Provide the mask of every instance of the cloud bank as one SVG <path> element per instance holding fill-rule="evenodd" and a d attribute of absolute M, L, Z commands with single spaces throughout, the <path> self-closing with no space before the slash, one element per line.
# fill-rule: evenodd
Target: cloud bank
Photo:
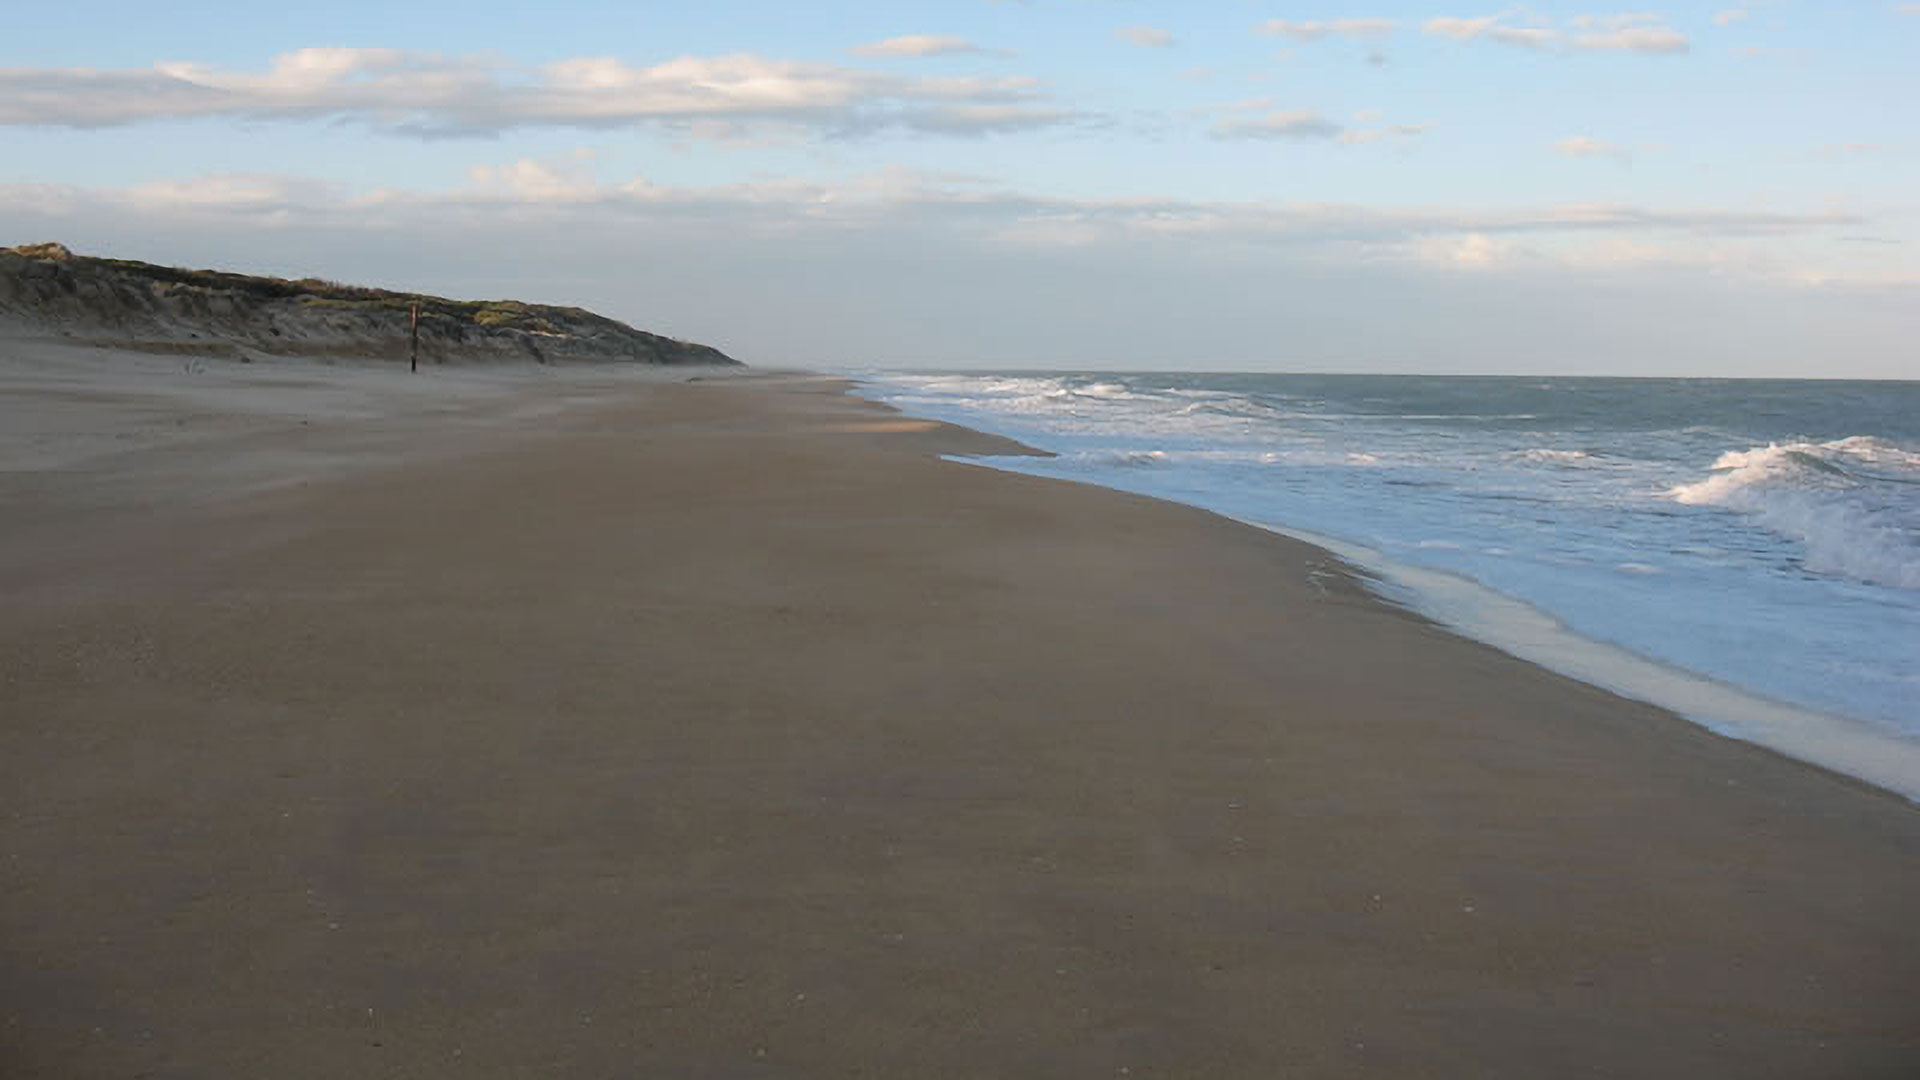
<path fill-rule="evenodd" d="M 1045 104 L 1039 80 L 1024 76 L 912 78 L 830 64 L 780 60 L 749 54 L 675 59 L 651 66 L 634 66 L 610 57 L 576 57 L 524 71 L 489 60 L 387 49 L 310 48 L 277 55 L 265 73 L 238 72 L 198 63 L 162 63 L 149 70 L 0 69 L 0 124 L 85 128 L 210 117 L 353 121 L 387 132 L 425 137 L 480 136 L 533 126 L 611 129 L 654 126 L 699 131 L 745 127 L 796 127 L 839 136 L 891 129 L 951 135 L 973 135 L 1070 123 L 1077 115 Z M 930 55 L 955 49 L 955 39 L 903 38 L 875 44 L 889 55 Z"/>
<path fill-rule="evenodd" d="M 108 255 L 351 280 L 465 296 L 513 296 L 585 305 L 653 330 L 716 344 L 755 363 L 826 365 L 903 362 L 1172 367 L 1284 366 L 1297 370 L 1511 370 L 1520 356 L 1530 371 L 1675 373 L 1674 356 L 1738 358 L 1740 374 L 1794 373 L 1809 349 L 1829 346 L 1836 319 L 1851 326 L 1846 361 L 1862 377 L 1898 373 L 1910 359 L 1910 321 L 1887 320 L 1885 309 L 1910 310 L 1920 279 L 1870 279 L 1863 266 L 1904 267 L 1899 247 L 1873 252 L 1844 240 L 1877 223 L 1852 215 L 1566 203 L 1497 211 L 1464 207 L 1057 198 L 1000 188 L 978 178 L 893 169 L 832 181 L 788 179 L 696 186 L 595 179 L 590 157 L 514 160 L 474 169 L 466 184 L 443 190 L 359 189 L 271 175 L 221 175 L 111 189 L 57 184 L 0 184 L 0 229 Z M 1798 266 L 1795 255 L 1831 241 L 1846 258 Z"/>
<path fill-rule="evenodd" d="M 590 156 L 558 160 L 522 159 L 472 170 L 468 185 L 452 190 L 354 189 L 319 182 L 264 174 L 227 174 L 119 188 L 40 184 L 0 184 L 0 213 L 77 216 L 119 208 L 191 218 L 370 229 L 518 213 L 523 220 L 656 220 L 726 217 L 743 226 L 808 227 L 835 230 L 941 226 L 981 240 L 1014 237 L 1025 225 L 1073 223 L 1084 236 L 1123 236 L 1346 245 L 1368 252 L 1433 236 L 1516 236 L 1532 234 L 1660 233 L 1719 238 L 1786 237 L 1866 226 L 1861 216 L 1837 212 L 1795 213 L 1705 209 L 1675 210 L 1607 203 L 1567 203 L 1501 211 L 1316 203 L 1203 202 L 1170 198 L 1068 199 L 1000 189 L 975 178 L 895 168 L 836 182 L 784 179 L 696 187 L 659 185 L 643 177 L 604 183 L 593 176 Z M 1326 124 L 1314 114 L 1306 114 L 1303 126 Z"/>

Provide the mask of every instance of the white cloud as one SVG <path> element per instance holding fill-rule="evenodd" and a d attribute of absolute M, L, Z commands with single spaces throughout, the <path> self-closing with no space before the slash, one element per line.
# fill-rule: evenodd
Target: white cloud
<path fill-rule="evenodd" d="M 1508 13 L 1471 17 L 1440 16 L 1429 19 L 1421 26 L 1424 34 L 1465 43 L 1480 40 L 1535 50 L 1568 49 L 1587 51 L 1623 51 L 1656 54 L 1684 53 L 1691 49 L 1688 37 L 1664 24 L 1659 16 L 1643 12 L 1602 16 L 1580 15 L 1569 21 L 1576 32 L 1568 34 L 1555 27 L 1540 25 L 1513 25 L 1507 22 Z"/>
<path fill-rule="evenodd" d="M 1481 231 L 1421 237 L 1411 245 L 1411 256 L 1420 261 L 1443 266 L 1468 269 L 1482 269 L 1509 264 L 1522 257 L 1522 250 L 1510 241 L 1491 237 Z"/>
<path fill-rule="evenodd" d="M 1443 36 L 1459 41 L 1468 41 L 1480 36 L 1494 26 L 1500 16 L 1487 16 L 1472 18 L 1445 16 L 1436 16 L 1428 19 L 1423 25 L 1423 33 L 1432 36 Z"/>
<path fill-rule="evenodd" d="M 901 126 L 920 133 L 963 136 L 1036 130 L 1073 123 L 1080 115 L 1067 110 L 1013 104 L 956 104 L 922 108 L 902 116 L 899 121 Z"/>
<path fill-rule="evenodd" d="M 1733 8 L 1717 12 L 1712 18 L 1715 25 L 1722 27 L 1730 26 L 1745 19 L 1750 15 L 1750 10 L 1743 8 Z"/>
<path fill-rule="evenodd" d="M 1628 152 L 1623 148 L 1587 135 L 1576 135 L 1559 140 L 1554 146 L 1555 151 L 1567 157 L 1608 157 L 1624 159 L 1629 156 Z"/>
<path fill-rule="evenodd" d="M 1354 123 L 1378 125 L 1368 128 L 1348 127 L 1328 119 L 1316 111 L 1304 109 L 1280 109 L 1272 98 L 1254 98 L 1234 102 L 1217 108 L 1224 116 L 1210 127 L 1209 132 L 1215 139 L 1265 139 L 1330 140 L 1340 145 L 1357 145 L 1421 135 L 1425 128 L 1415 125 L 1379 125 L 1384 113 L 1377 109 L 1364 109 L 1355 114 Z"/>
<path fill-rule="evenodd" d="M 1418 136 L 1424 132 L 1424 127 L 1417 125 L 1392 125 L 1384 127 L 1367 129 L 1349 129 L 1341 132 L 1337 141 L 1345 145 L 1359 145 L 1388 139 Z"/>
<path fill-rule="evenodd" d="M 737 134 L 743 127 L 787 127 L 845 136 L 885 128 L 963 134 L 1072 122 L 1076 115 L 1043 105 L 1039 81 L 1030 77 L 909 78 L 837 65 L 766 58 L 751 54 L 679 58 L 646 67 L 607 57 L 573 57 L 527 71 L 492 62 L 382 49 L 306 49 L 276 56 L 265 74 L 235 72 L 201 64 L 167 63 L 148 70 L 0 69 L 0 124 L 87 127 L 201 117 L 352 120 L 389 132 L 419 136 L 486 135 L 521 127 L 623 128 L 653 126 L 692 132 L 718 130 Z M 977 130 L 966 127 L 969 114 L 983 119 Z"/>
<path fill-rule="evenodd" d="M 550 203 L 591 201 L 601 196 L 601 189 L 594 179 L 591 164 L 592 153 L 580 153 L 569 159 L 541 160 L 523 158 L 506 164 L 494 166 L 481 165 L 470 169 L 468 175 L 476 190 L 493 192 L 510 199 Z"/>
<path fill-rule="evenodd" d="M 128 204 L 149 209 L 202 210 L 238 214 L 260 219 L 285 219 L 310 213 L 314 207 L 339 202 L 344 193 L 332 185 L 296 178 L 250 173 L 217 175 L 185 181 L 155 181 L 126 188 L 122 196 Z"/>
<path fill-rule="evenodd" d="M 271 94 L 318 90 L 362 77 L 375 85 L 408 69 L 432 69 L 443 79 L 465 66 L 428 55 L 413 57 L 399 50 L 378 48 L 305 48 L 274 56 L 267 74 L 258 76 L 221 72 L 208 66 L 184 62 L 155 64 L 155 70 L 183 81 L 211 88 Z"/>
<path fill-rule="evenodd" d="M 1690 52 L 1690 41 L 1684 34 L 1667 27 L 1634 26 L 1575 36 L 1573 40 L 1575 48 L 1592 50 L 1626 51 L 1656 54 Z"/>
<path fill-rule="evenodd" d="M 1313 110 L 1273 110 L 1259 116 L 1240 119 L 1228 119 L 1217 122 L 1210 132 L 1217 138 L 1258 138 L 1331 139 L 1341 136 L 1343 129 Z"/>
<path fill-rule="evenodd" d="M 1658 24 L 1663 21 L 1662 16 L 1649 12 L 1628 12 L 1605 15 L 1583 14 L 1574 16 L 1567 21 L 1576 29 L 1585 30 L 1614 29 L 1628 26 Z"/>
<path fill-rule="evenodd" d="M 870 57 L 924 57 L 954 54 L 983 53 L 988 51 L 964 38 L 955 36 L 915 34 L 899 36 L 855 47 L 851 51 L 858 55 Z"/>
<path fill-rule="evenodd" d="M 1258 25 L 1255 30 L 1265 35 L 1286 37 L 1297 41 L 1310 42 L 1329 36 L 1374 37 L 1390 33 L 1399 26 L 1396 20 L 1374 17 L 1340 19 L 1328 21 L 1292 21 L 1284 19 L 1270 19 Z"/>
<path fill-rule="evenodd" d="M 1529 48 L 1543 48 L 1558 42 L 1558 31 L 1543 27 L 1518 27 L 1506 25 L 1500 15 L 1467 18 L 1442 16 L 1431 18 L 1423 24 L 1423 33 L 1463 42 L 1484 38 L 1498 43 Z"/>
<path fill-rule="evenodd" d="M 1131 26 L 1113 30 L 1114 36 L 1133 45 L 1144 48 L 1164 48 L 1172 46 L 1175 42 L 1172 32 L 1164 29 L 1142 26 Z"/>
<path fill-rule="evenodd" d="M 1544 48 L 1553 44 L 1557 39 L 1556 31 L 1535 27 L 1494 27 L 1487 35 L 1499 43 L 1529 48 Z"/>

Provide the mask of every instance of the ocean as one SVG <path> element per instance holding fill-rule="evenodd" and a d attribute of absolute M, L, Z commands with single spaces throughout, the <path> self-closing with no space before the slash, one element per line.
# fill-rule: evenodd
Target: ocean
<path fill-rule="evenodd" d="M 910 413 L 1009 436 L 1058 456 L 967 459 L 996 468 L 1079 481 L 1175 500 L 1319 543 L 1370 573 L 1382 595 L 1524 658 L 1673 710 L 1710 727 L 1920 797 L 1920 382 L 1147 373 L 935 373 L 855 372 L 862 394 Z"/>

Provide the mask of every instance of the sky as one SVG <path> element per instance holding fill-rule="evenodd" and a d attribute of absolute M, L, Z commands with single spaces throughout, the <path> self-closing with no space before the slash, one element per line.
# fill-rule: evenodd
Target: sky
<path fill-rule="evenodd" d="M 1107 0 L 627 3 L 287 5 L 71 0 L 10 10 L 0 45 L 0 245 L 58 240 L 84 253 L 476 297 L 574 304 L 769 366 L 1327 371 L 1920 378 L 1920 2 L 1714 2 L 1645 8 Z"/>

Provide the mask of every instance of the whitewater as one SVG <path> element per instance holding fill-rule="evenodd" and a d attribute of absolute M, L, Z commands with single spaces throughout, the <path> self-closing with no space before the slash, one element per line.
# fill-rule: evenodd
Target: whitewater
<path fill-rule="evenodd" d="M 1762 743 L 1920 799 L 1920 434 L 1920 382 L 1143 373 L 931 373 L 857 372 L 860 393 L 908 412 L 1010 436 L 1057 456 L 974 459 L 997 468 L 1080 481 L 1181 501 L 1325 545 L 1374 576 L 1385 596 L 1532 661 L 1673 709 L 1724 734 Z"/>

